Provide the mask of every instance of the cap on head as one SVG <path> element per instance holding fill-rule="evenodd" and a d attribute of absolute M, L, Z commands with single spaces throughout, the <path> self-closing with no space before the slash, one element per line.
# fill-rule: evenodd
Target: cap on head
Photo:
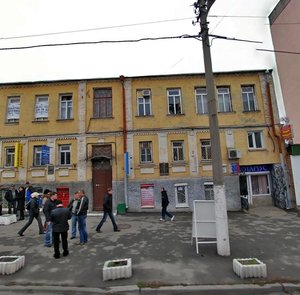
<path fill-rule="evenodd" d="M 40 194 L 37 192 L 33 192 L 31 195 L 32 198 L 38 198 Z"/>

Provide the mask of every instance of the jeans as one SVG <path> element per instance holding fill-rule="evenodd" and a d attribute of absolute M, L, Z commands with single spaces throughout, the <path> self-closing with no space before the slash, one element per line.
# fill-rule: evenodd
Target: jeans
<path fill-rule="evenodd" d="M 47 222 L 46 230 L 45 235 L 45 242 L 44 240 L 45 246 L 51 246 L 52 244 L 52 224 L 51 222 Z"/>
<path fill-rule="evenodd" d="M 99 231 L 102 226 L 106 220 L 107 218 L 107 216 L 109 216 L 113 225 L 113 229 L 116 230 L 118 230 L 118 227 L 115 221 L 113 213 L 110 211 L 111 212 L 107 212 L 105 211 L 102 219 L 98 225 L 96 229 L 96 231 Z"/>
<path fill-rule="evenodd" d="M 88 238 L 88 234 L 86 228 L 86 221 L 87 215 L 78 215 L 77 217 L 78 223 L 78 227 L 80 239 L 80 243 L 87 243 Z"/>
<path fill-rule="evenodd" d="M 162 207 L 162 209 L 161 213 L 162 219 L 166 219 L 165 218 L 166 215 L 171 218 L 173 217 L 173 215 L 167 211 L 167 207 Z"/>
<path fill-rule="evenodd" d="M 71 223 L 72 221 L 72 232 L 71 237 L 75 238 L 76 236 L 76 229 L 78 221 L 78 216 L 76 214 L 72 214 Z"/>

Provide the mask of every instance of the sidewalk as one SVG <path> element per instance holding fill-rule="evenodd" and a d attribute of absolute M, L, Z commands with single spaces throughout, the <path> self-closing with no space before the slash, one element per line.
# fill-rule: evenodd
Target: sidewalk
<path fill-rule="evenodd" d="M 26 221 L 20 221 L 16 223 L 0 227 L 1 244 L 0 249 L 1 256 L 8 255 L 25 255 L 26 259 L 25 267 L 14 274 L 8 276 L 0 275 L 0 290 L 6 286 L 50 286 L 65 287 L 94 288 L 104 290 L 124 290 L 124 285 L 128 288 L 166 286 L 177 289 L 187 287 L 211 285 L 213 287 L 240 285 L 259 283 L 268 284 L 275 284 L 278 288 L 282 288 L 282 283 L 291 284 L 296 288 L 300 282 L 300 219 L 295 212 L 286 212 L 276 208 L 251 209 L 249 213 L 234 212 L 228 213 L 231 255 L 227 257 L 222 257 L 217 254 L 216 244 L 200 245 L 197 255 L 195 244 L 191 245 L 192 213 L 177 213 L 174 221 L 160 222 L 158 214 L 142 213 L 128 213 L 124 215 L 118 215 L 116 219 L 122 232 L 113 232 L 109 218 L 104 225 L 101 233 L 96 233 L 95 228 L 101 217 L 89 216 L 87 220 L 89 235 L 89 242 L 84 246 L 74 245 L 79 239 L 69 240 L 70 255 L 57 260 L 53 258 L 53 249 L 44 247 L 43 242 L 44 236 L 38 235 L 38 228 L 35 220 L 21 238 L 16 233 Z M 268 276 L 264 279 L 240 279 L 232 270 L 232 258 L 255 257 L 266 263 Z M 131 278 L 103 282 L 102 277 L 102 268 L 105 261 L 120 258 L 132 258 L 133 268 L 133 274 Z"/>

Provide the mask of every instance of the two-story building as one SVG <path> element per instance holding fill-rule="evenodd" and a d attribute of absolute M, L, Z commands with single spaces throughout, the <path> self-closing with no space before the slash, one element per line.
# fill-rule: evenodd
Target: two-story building
<path fill-rule="evenodd" d="M 0 84 L 0 166 L 0 179 L 2 185 L 29 183 L 57 191 L 66 203 L 75 190 L 83 188 L 90 199 L 90 211 L 102 210 L 102 198 L 107 187 L 113 187 L 115 204 L 130 211 L 160 211 L 160 188 L 165 187 L 168 192 L 172 211 L 192 210 L 193 199 L 213 199 L 212 167 L 208 109 L 209 98 L 206 93 L 204 74 L 184 74 L 98 79 L 12 83 Z M 218 114 L 224 177 L 228 210 L 240 210 L 240 193 L 248 195 L 250 204 L 257 206 L 273 203 L 274 199 L 286 200 L 286 185 L 283 170 L 281 142 L 278 138 L 278 113 L 273 88 L 272 74 L 268 71 L 246 71 L 241 72 L 216 73 L 214 77 L 218 99 Z"/>

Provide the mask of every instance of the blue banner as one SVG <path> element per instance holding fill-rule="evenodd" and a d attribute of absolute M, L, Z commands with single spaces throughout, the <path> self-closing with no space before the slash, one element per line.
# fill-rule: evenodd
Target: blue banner
<path fill-rule="evenodd" d="M 50 147 L 49 147 L 45 145 L 43 145 L 42 148 L 42 156 L 41 163 L 42 165 L 46 165 L 50 163 Z"/>

